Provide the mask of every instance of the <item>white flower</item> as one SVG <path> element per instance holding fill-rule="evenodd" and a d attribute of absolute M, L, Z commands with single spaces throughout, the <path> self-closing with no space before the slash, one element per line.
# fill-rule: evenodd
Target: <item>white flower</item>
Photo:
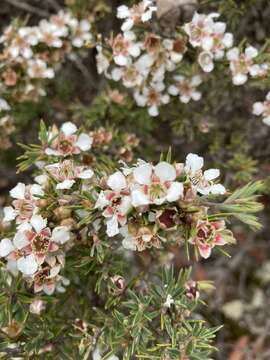
<path fill-rule="evenodd" d="M 47 63 L 44 61 L 40 59 L 29 59 L 27 63 L 28 69 L 27 67 L 27 72 L 30 78 L 49 78 L 49 79 L 53 78 L 55 74 L 53 69 L 47 67 Z"/>
<path fill-rule="evenodd" d="M 196 154 L 191 153 L 187 155 L 186 160 L 185 166 L 185 170 L 190 176 L 194 176 L 196 173 L 198 171 L 203 167 L 204 163 L 204 159 Z"/>
<path fill-rule="evenodd" d="M 122 34 L 118 34 L 115 38 L 112 39 L 111 44 L 112 49 L 113 53 L 113 58 L 115 63 L 120 66 L 127 66 L 131 61 L 131 57 L 137 57 L 140 55 L 141 49 L 141 44 L 135 42 L 136 38 L 135 34 L 134 33 L 129 31 Z"/>
<path fill-rule="evenodd" d="M 226 190 L 224 186 L 220 184 L 216 184 L 212 181 L 219 177 L 220 173 L 219 169 L 210 169 L 203 172 L 202 169 L 204 162 L 203 158 L 195 154 L 191 153 L 187 155 L 185 166 L 184 169 L 187 176 L 193 185 L 193 188 L 198 192 L 203 195 L 214 194 L 225 194 Z"/>
<path fill-rule="evenodd" d="M 246 82 L 248 78 L 248 74 L 255 76 L 257 75 L 257 65 L 253 63 L 253 59 L 258 56 L 258 50 L 251 46 L 250 46 L 245 49 L 244 53 L 240 53 L 240 50 L 236 47 L 230 49 L 227 53 L 227 58 L 230 62 L 230 67 L 232 74 L 233 85 L 242 85 Z"/>
<path fill-rule="evenodd" d="M 211 52 L 204 51 L 199 54 L 198 61 L 199 64 L 203 70 L 203 71 L 207 72 L 211 72 L 214 68 L 213 56 Z"/>
<path fill-rule="evenodd" d="M 183 184 L 175 181 L 176 177 L 176 171 L 174 167 L 170 164 L 166 162 L 161 162 L 154 166 L 146 163 L 139 165 L 133 169 L 133 173 L 134 183 L 133 188 L 131 192 L 132 204 L 134 207 L 145 206 L 151 204 L 155 204 L 159 205 L 165 202 L 173 202 L 179 200 L 179 198 L 183 196 Z"/>
<path fill-rule="evenodd" d="M 60 48 L 64 45 L 60 37 L 62 35 L 62 31 L 54 24 L 44 19 L 42 19 L 39 23 L 39 35 L 40 41 L 46 43 L 46 45 L 50 47 Z"/>
<path fill-rule="evenodd" d="M 72 41 L 72 45 L 75 47 L 80 48 L 86 43 L 92 39 L 92 34 L 90 33 L 91 25 L 89 21 L 85 19 L 78 21 L 75 23 L 74 23 L 72 27 L 73 34 Z"/>
<path fill-rule="evenodd" d="M 179 95 L 180 102 L 187 103 L 191 100 L 197 101 L 201 99 L 201 92 L 197 91 L 197 87 L 202 83 L 202 78 L 198 75 L 193 76 L 191 79 L 185 78 L 186 77 L 180 75 L 176 75 L 173 79 L 177 82 L 173 85 L 169 86 L 168 91 L 171 95 L 175 96 Z"/>
<path fill-rule="evenodd" d="M 263 119 L 262 121 L 267 125 L 270 126 L 270 92 L 268 92 L 268 93 L 266 96 L 266 100 L 263 102 L 258 102 L 254 103 L 253 108 L 253 114 L 258 116 L 262 115 Z"/>
<path fill-rule="evenodd" d="M 117 17 L 121 19 L 126 19 L 122 25 L 121 30 L 123 31 L 127 31 L 129 30 L 136 24 L 143 22 L 143 23 L 149 21 L 152 17 L 153 12 L 157 10 L 156 6 L 153 6 L 153 1 L 149 0 L 143 0 L 143 1 L 137 4 L 130 8 L 129 9 L 126 5 L 122 5 L 117 8 Z"/>
<path fill-rule="evenodd" d="M 131 201 L 127 187 L 127 182 L 125 176 L 119 171 L 118 171 L 108 177 L 107 184 L 109 189 L 100 192 L 97 200 L 95 206 L 98 209 L 103 210 L 102 214 L 106 219 L 107 235 L 111 237 L 119 233 L 119 229 L 118 224 L 122 226 L 126 223 L 127 219 L 127 215 L 131 208 Z"/>
<path fill-rule="evenodd" d="M 39 299 L 35 300 L 29 305 L 29 309 L 30 313 L 37 315 L 40 315 L 42 311 L 43 310 L 44 310 L 46 306 L 45 307 L 45 302 L 41 300 L 37 300 Z"/>
<path fill-rule="evenodd" d="M 70 189 L 75 183 L 77 179 L 81 179 L 86 180 L 91 178 L 94 174 L 92 170 L 83 166 L 76 166 L 72 160 L 65 160 L 62 162 L 56 163 L 48 165 L 45 168 L 53 177 L 57 182 L 56 189 Z"/>
<path fill-rule="evenodd" d="M 60 132 L 58 129 L 54 129 L 48 133 L 48 137 L 51 142 L 49 147 L 45 149 L 45 153 L 50 156 L 67 156 L 73 154 L 78 154 L 82 151 L 88 151 L 91 147 L 93 142 L 93 138 L 84 132 L 79 135 L 77 133 L 78 130 L 76 125 L 71 122 L 65 122 L 61 127 Z"/>
<path fill-rule="evenodd" d="M 164 304 L 164 307 L 170 308 L 173 303 L 174 305 L 174 300 L 172 296 L 169 294 L 168 293 L 166 300 Z"/>
<path fill-rule="evenodd" d="M 30 185 L 26 185 L 22 183 L 18 183 L 10 192 L 10 196 L 16 199 L 12 203 L 13 206 L 9 206 L 4 208 L 4 221 L 11 221 L 15 219 L 17 223 L 21 223 L 28 220 L 33 214 L 36 210 L 36 206 L 35 204 L 37 199 L 44 194 L 41 186 L 37 184 Z"/>
<path fill-rule="evenodd" d="M 148 111 L 149 115 L 155 117 L 159 115 L 159 106 L 163 104 L 168 104 L 170 99 L 169 95 L 166 93 L 162 93 L 166 85 L 162 82 L 158 83 L 152 83 L 150 87 L 144 87 L 141 92 L 135 91 L 134 94 L 134 98 L 137 104 L 137 105 L 141 107 L 148 106 Z"/>

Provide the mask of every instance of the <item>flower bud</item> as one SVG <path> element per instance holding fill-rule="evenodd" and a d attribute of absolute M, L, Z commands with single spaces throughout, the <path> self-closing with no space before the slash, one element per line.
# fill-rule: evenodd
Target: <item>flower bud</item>
<path fill-rule="evenodd" d="M 45 309 L 46 305 L 45 307 L 45 302 L 41 300 L 35 300 L 30 304 L 29 309 L 30 313 L 38 315 L 40 315 L 41 311 Z"/>
<path fill-rule="evenodd" d="M 54 212 L 55 216 L 60 220 L 65 219 L 70 217 L 72 212 L 69 208 L 62 206 L 59 207 L 54 210 Z"/>
<path fill-rule="evenodd" d="M 48 204 L 48 201 L 45 199 L 41 199 L 37 200 L 37 206 L 41 208 L 45 208 Z"/>
<path fill-rule="evenodd" d="M 187 297 L 192 300 L 196 300 L 198 299 L 200 295 L 197 282 L 192 280 L 190 280 L 185 284 L 186 294 Z"/>
<path fill-rule="evenodd" d="M 15 320 L 11 320 L 7 327 L 3 327 L 2 330 L 3 332 L 7 334 L 7 336 L 11 338 L 15 338 L 20 334 L 22 330 L 22 326 Z"/>
<path fill-rule="evenodd" d="M 70 228 L 76 228 L 77 223 L 76 223 L 75 219 L 74 219 L 70 217 L 70 218 L 63 219 L 60 224 L 62 226 L 66 226 Z"/>
<path fill-rule="evenodd" d="M 177 213 L 176 210 L 172 209 L 165 209 L 165 210 L 160 212 L 160 213 L 157 217 L 157 222 L 160 227 L 161 228 L 165 230 L 169 230 L 175 227 L 176 225 L 176 217 Z"/>
<path fill-rule="evenodd" d="M 122 293 L 124 290 L 126 286 L 126 282 L 124 278 L 123 277 L 119 275 L 114 275 L 110 280 L 112 281 L 113 285 L 114 286 L 110 289 L 111 291 L 114 295 L 118 295 Z"/>

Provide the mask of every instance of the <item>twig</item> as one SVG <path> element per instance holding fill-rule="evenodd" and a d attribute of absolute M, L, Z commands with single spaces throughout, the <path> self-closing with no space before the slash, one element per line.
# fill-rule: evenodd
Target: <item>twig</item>
<path fill-rule="evenodd" d="M 47 11 L 33 6 L 20 0 L 3 0 L 13 6 L 26 11 L 37 15 L 41 17 L 47 17 L 50 15 Z"/>

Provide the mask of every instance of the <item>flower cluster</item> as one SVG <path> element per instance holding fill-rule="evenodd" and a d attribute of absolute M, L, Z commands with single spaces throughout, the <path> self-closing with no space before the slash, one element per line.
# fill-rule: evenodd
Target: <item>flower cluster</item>
<path fill-rule="evenodd" d="M 106 77 L 115 81 L 121 81 L 125 87 L 133 89 L 133 96 L 138 106 L 147 107 L 148 111 L 151 116 L 157 116 L 159 112 L 158 108 L 163 104 L 167 104 L 170 98 L 165 84 L 165 80 L 168 73 L 173 72 L 181 61 L 186 50 L 186 37 L 182 35 L 177 35 L 174 39 L 164 38 L 150 31 L 144 31 L 143 35 L 138 37 L 131 29 L 135 24 L 142 23 L 146 26 L 156 8 L 153 6 L 151 1 L 143 1 L 130 9 L 125 6 L 118 7 L 118 17 L 122 19 L 126 19 L 121 28 L 123 32 L 110 39 L 108 43 L 111 49 L 112 62 L 110 57 L 99 44 L 97 48 L 97 64 L 99 73 L 104 73 Z"/>
<path fill-rule="evenodd" d="M 242 54 L 236 46 L 227 52 L 227 58 L 230 62 L 230 69 L 232 73 L 232 80 L 234 85 L 243 85 L 248 79 L 248 75 L 255 77 L 262 77 L 267 73 L 268 67 L 267 63 L 259 64 L 254 63 L 254 59 L 258 56 L 258 50 L 252 46 L 248 46 Z"/>
<path fill-rule="evenodd" d="M 85 183 L 94 176 L 92 169 L 87 166 L 81 164 L 81 160 L 77 158 L 84 152 L 90 149 L 93 141 L 92 137 L 85 133 L 78 134 L 78 129 L 72 122 L 65 122 L 59 130 L 55 125 L 46 133 L 47 141 L 42 150 L 43 154 L 47 156 L 47 161 L 40 161 L 36 163 L 41 172 L 35 178 L 35 183 L 29 186 L 19 182 L 9 193 L 13 200 L 10 206 L 4 207 L 4 223 L 14 221 L 16 229 L 13 238 L 3 238 L 0 243 L 0 256 L 7 260 L 7 268 L 15 274 L 21 272 L 25 278 L 34 288 L 35 292 L 43 291 L 47 294 L 51 294 L 55 291 L 64 291 L 63 285 L 67 285 L 69 281 L 59 273 L 65 262 L 65 253 L 72 245 L 73 236 L 71 231 L 75 221 L 70 217 L 71 211 L 68 207 L 70 199 L 68 192 L 72 195 L 75 183 Z M 50 204 L 47 195 L 51 188 L 56 195 L 57 205 L 53 207 L 51 212 L 47 210 Z"/>
<path fill-rule="evenodd" d="M 0 256 L 7 260 L 7 269 L 13 273 L 21 272 L 27 280 L 34 284 L 34 291 L 39 292 L 43 290 L 48 295 L 52 294 L 56 288 L 60 291 L 63 290 L 62 284 L 67 284 L 68 280 L 59 275 L 60 270 L 64 263 L 64 244 L 70 240 L 71 236 L 68 227 L 64 226 L 58 226 L 51 230 L 47 225 L 47 220 L 40 215 L 33 215 L 28 222 L 22 223 L 12 239 L 6 238 L 2 239 L 0 243 Z"/>
<path fill-rule="evenodd" d="M 166 159 L 154 164 L 140 159 L 133 165 L 127 165 L 122 159 L 120 168 L 110 160 L 107 168 L 103 151 L 112 141 L 112 133 L 103 128 L 88 132 L 84 132 L 71 122 L 64 122 L 60 128 L 54 125 L 48 129 L 41 123 L 40 135 L 41 146 L 26 147 L 26 154 L 20 158 L 25 162 L 29 156 L 31 165 L 36 165 L 38 169 L 33 184 L 18 183 L 10 192 L 12 203 L 3 209 L 4 216 L 3 221 L 11 229 L 0 243 L 0 256 L 7 261 L 7 269 L 14 274 L 20 272 L 35 292 L 43 291 L 47 294 L 52 294 L 54 290 L 63 291 L 68 281 L 60 272 L 65 263 L 65 255 L 78 241 L 85 242 L 90 236 L 95 244 L 103 242 L 108 246 L 119 248 L 117 239 L 122 238 L 122 248 L 140 252 L 150 248 L 161 248 L 165 246 L 193 246 L 196 257 L 208 258 L 214 248 L 235 242 L 234 237 L 225 225 L 226 216 L 215 215 L 210 211 L 215 200 L 226 195 L 226 189 L 218 180 L 220 173 L 218 169 L 204 169 L 204 159 L 197 154 L 189 153 L 184 163 L 169 161 L 170 152 Z M 111 280 L 114 291 L 124 291 L 125 279 L 121 276 L 113 276 Z M 126 141 L 126 147 L 137 142 L 130 134 Z M 96 162 L 88 161 L 95 149 Z M 110 176 L 111 168 L 116 169 Z"/>
<path fill-rule="evenodd" d="M 191 22 L 184 25 L 184 29 L 187 34 L 189 38 L 189 42 L 192 46 L 196 48 L 200 48 L 200 52 L 198 58 L 198 62 L 202 69 L 206 72 L 211 72 L 214 68 L 214 60 L 221 60 L 224 56 L 225 50 L 233 46 L 233 34 L 226 32 L 226 24 L 223 22 L 215 22 L 215 19 L 221 16 L 217 13 L 212 13 L 208 15 L 201 14 L 195 13 Z"/>
<path fill-rule="evenodd" d="M 266 125 L 270 126 L 270 92 L 268 92 L 268 93 L 266 96 L 266 100 L 263 102 L 258 102 L 254 103 L 253 108 L 253 114 L 258 116 L 262 115 L 263 117 L 263 121 Z"/>
<path fill-rule="evenodd" d="M 261 78 L 266 76 L 269 68 L 268 63 L 263 63 L 257 58 L 259 51 L 252 46 L 247 46 L 243 53 L 238 47 L 233 47 L 233 34 L 226 31 L 226 23 L 218 20 L 220 13 L 211 13 L 207 15 L 195 12 L 191 21 L 183 25 L 180 30 L 173 33 L 171 38 L 161 36 L 156 26 L 151 26 L 150 21 L 156 8 L 151 1 L 145 0 L 130 8 L 125 5 L 118 7 L 117 17 L 124 20 L 121 28 L 122 32 L 111 38 L 106 42 L 109 47 L 98 44 L 96 57 L 98 73 L 103 73 L 108 78 L 120 83 L 125 87 L 132 90 L 132 94 L 137 106 L 148 108 L 149 115 L 155 117 L 159 115 L 159 107 L 170 102 L 170 96 L 178 96 L 180 101 L 185 104 L 192 100 L 197 101 L 201 99 L 202 95 L 198 88 L 206 77 L 206 74 L 212 72 L 215 67 L 215 61 L 224 64 L 222 70 L 229 74 L 228 67 L 230 68 L 233 85 L 243 85 L 248 79 L 248 74 L 253 78 Z M 196 49 L 195 56 L 195 66 L 190 63 L 190 56 L 183 56 L 188 52 L 193 57 L 194 50 L 190 51 L 189 47 Z M 203 76 L 199 69 L 203 71 Z"/>
<path fill-rule="evenodd" d="M 89 21 L 85 19 L 79 20 L 74 17 L 70 12 L 61 10 L 58 14 L 52 16 L 48 19 L 41 20 L 37 26 L 20 26 L 16 23 L 9 25 L 4 31 L 0 39 L 3 49 L 1 55 L 2 64 L 1 69 L 1 76 L 3 84 L 3 92 L 8 97 L 21 101 L 29 99 L 36 99 L 40 96 L 46 95 L 43 83 L 44 79 L 51 79 L 55 76 L 55 72 L 66 56 L 76 49 L 81 48 L 92 39 L 91 28 Z"/>
<path fill-rule="evenodd" d="M 201 195 L 218 194 L 225 194 L 226 190 L 223 185 L 214 182 L 219 176 L 219 169 L 210 169 L 202 172 L 203 158 L 195 154 L 188 154 L 185 164 L 177 163 L 173 165 L 165 161 L 161 161 L 156 165 L 139 160 L 132 168 L 125 167 L 120 171 L 115 172 L 107 178 L 106 185 L 99 193 L 96 203 L 95 208 L 101 211 L 106 224 L 106 233 L 110 238 L 120 233 L 124 239 L 122 243 L 125 249 L 142 251 L 151 247 L 160 248 L 162 243 L 167 241 L 172 233 L 178 239 L 184 227 L 187 227 L 190 234 L 189 243 L 199 249 L 201 255 L 206 258 L 210 256 L 211 250 L 215 245 L 223 245 L 228 242 L 228 237 L 222 237 L 225 227 L 218 227 L 216 222 L 207 222 L 207 208 L 198 205 L 194 218 L 190 216 L 188 208 L 198 202 Z M 213 234 L 214 227 L 220 236 Z M 200 235 L 204 228 L 204 236 Z M 205 230 L 209 224 L 209 230 Z M 201 236 L 200 241 L 196 240 Z M 203 251 L 207 246 L 207 251 Z M 166 234 L 169 230 L 170 235 Z"/>

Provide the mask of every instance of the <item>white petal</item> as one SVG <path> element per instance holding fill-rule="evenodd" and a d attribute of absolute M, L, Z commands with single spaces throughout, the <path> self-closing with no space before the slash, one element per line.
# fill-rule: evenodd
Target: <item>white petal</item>
<path fill-rule="evenodd" d="M 257 56 L 258 55 L 258 51 L 255 47 L 251 46 L 247 47 L 245 51 L 245 55 L 246 55 L 248 59 L 251 59 Z"/>
<path fill-rule="evenodd" d="M 157 164 L 154 169 L 155 174 L 157 175 L 162 182 L 175 180 L 176 176 L 176 171 L 173 165 L 170 164 L 164 161 Z"/>
<path fill-rule="evenodd" d="M 191 85 L 196 87 L 200 85 L 202 83 L 202 79 L 200 75 L 196 75 L 192 77 L 191 81 Z"/>
<path fill-rule="evenodd" d="M 163 96 L 162 94 L 161 101 L 163 104 L 168 104 L 170 100 L 170 98 L 168 94 L 164 94 Z"/>
<path fill-rule="evenodd" d="M 125 56 L 121 54 L 120 55 L 114 56 L 114 60 L 117 65 L 122 66 L 126 66 L 128 63 L 128 57 Z"/>
<path fill-rule="evenodd" d="M 262 114 L 264 111 L 264 104 L 261 102 L 257 102 L 253 104 L 253 114 L 258 116 Z"/>
<path fill-rule="evenodd" d="M 24 199 L 25 193 L 25 186 L 26 188 L 25 184 L 21 183 L 19 183 L 11 190 L 10 191 L 10 196 L 16 199 Z"/>
<path fill-rule="evenodd" d="M 19 232 L 30 231 L 32 230 L 32 226 L 29 224 L 31 223 L 25 222 L 22 223 L 17 226 L 17 229 Z"/>
<path fill-rule="evenodd" d="M 117 18 L 120 18 L 121 19 L 129 17 L 130 13 L 129 9 L 126 5 L 122 5 L 118 7 L 117 10 Z"/>
<path fill-rule="evenodd" d="M 37 195 L 39 196 L 43 196 L 44 194 L 44 192 L 41 186 L 37 184 L 33 184 L 30 189 L 30 191 L 33 196 Z"/>
<path fill-rule="evenodd" d="M 220 172 L 219 169 L 209 169 L 205 171 L 204 172 L 204 176 L 205 180 L 210 181 L 215 179 L 220 176 Z"/>
<path fill-rule="evenodd" d="M 76 144 L 82 151 L 86 151 L 90 149 L 92 145 L 93 139 L 93 138 L 88 135 L 84 133 L 80 134 L 77 140 Z"/>
<path fill-rule="evenodd" d="M 181 102 L 185 103 L 186 104 L 190 101 L 191 97 L 187 95 L 181 95 L 179 98 Z"/>
<path fill-rule="evenodd" d="M 17 260 L 17 266 L 19 271 L 26 275 L 30 275 L 34 274 L 37 270 L 38 269 L 38 265 L 33 254 L 31 254 L 25 257 L 22 257 Z"/>
<path fill-rule="evenodd" d="M 51 238 L 52 240 L 53 241 L 57 243 L 63 244 L 70 240 L 70 233 L 69 229 L 65 226 L 59 226 L 53 229 Z"/>
<path fill-rule="evenodd" d="M 66 122 L 62 125 L 61 129 L 66 136 L 68 136 L 74 134 L 77 130 L 77 129 L 76 125 L 71 122 Z"/>
<path fill-rule="evenodd" d="M 209 36 L 207 37 L 205 37 L 202 42 L 202 48 L 207 51 L 210 51 L 213 46 L 213 38 Z"/>
<path fill-rule="evenodd" d="M 233 84 L 236 85 L 242 85 L 246 82 L 248 78 L 247 79 L 247 75 L 239 73 L 240 74 L 235 74 L 237 75 L 233 76 Z"/>
<path fill-rule="evenodd" d="M 125 188 L 126 188 L 127 184 L 125 176 L 119 171 L 116 172 L 110 176 L 109 177 L 107 181 L 107 185 L 113 190 L 115 191 L 119 191 Z"/>
<path fill-rule="evenodd" d="M 131 197 L 129 196 L 124 196 L 122 199 L 122 200 L 119 206 L 118 207 L 118 211 L 119 211 L 121 215 L 126 215 L 130 210 L 132 206 L 131 203 Z"/>
<path fill-rule="evenodd" d="M 260 65 L 256 64 L 253 65 L 249 67 L 249 72 L 252 77 L 255 77 L 260 75 L 261 71 L 261 69 Z"/>
<path fill-rule="evenodd" d="M 151 183 L 152 167 L 150 164 L 144 164 L 135 168 L 133 171 L 134 180 L 140 184 L 143 184 L 148 185 Z"/>
<path fill-rule="evenodd" d="M 109 237 L 112 237 L 118 234 L 119 233 L 118 222 L 117 218 L 118 217 L 114 216 L 106 222 L 107 228 L 106 232 Z"/>
<path fill-rule="evenodd" d="M 212 30 L 216 33 L 220 34 L 224 34 L 224 33 L 226 29 L 226 24 L 223 22 L 216 22 L 214 25 L 214 29 Z"/>
<path fill-rule="evenodd" d="M 130 54 L 134 57 L 138 57 L 140 55 L 141 49 L 140 51 L 140 46 L 138 44 L 134 44 L 128 48 L 130 49 L 128 50 Z"/>
<path fill-rule="evenodd" d="M 263 118 L 263 120 L 262 120 L 264 124 L 265 124 L 269 126 L 270 126 L 270 116 Z"/>
<path fill-rule="evenodd" d="M 150 116 L 155 117 L 159 115 L 158 107 L 155 105 L 151 106 L 149 109 L 148 107 L 148 112 Z"/>
<path fill-rule="evenodd" d="M 48 180 L 48 176 L 44 174 L 43 175 L 39 175 L 34 178 L 35 181 L 40 185 L 45 185 Z"/>
<path fill-rule="evenodd" d="M 78 174 L 78 178 L 85 179 L 89 179 L 93 176 L 94 172 L 90 169 L 86 169 L 88 170 L 84 170 L 79 176 Z"/>
<path fill-rule="evenodd" d="M 6 265 L 6 269 L 10 272 L 15 276 L 17 276 L 18 275 L 17 262 L 16 260 L 8 260 Z"/>
<path fill-rule="evenodd" d="M 102 209 L 109 204 L 109 201 L 106 199 L 104 191 L 103 193 L 102 191 L 99 195 L 99 196 L 96 202 L 95 207 L 96 208 Z"/>
<path fill-rule="evenodd" d="M 72 187 L 75 182 L 75 180 L 64 180 L 63 182 L 59 183 L 56 185 L 56 189 L 60 190 L 69 189 Z"/>
<path fill-rule="evenodd" d="M 168 190 L 167 195 L 166 197 L 167 201 L 172 202 L 176 201 L 181 197 L 183 196 L 183 190 L 184 192 L 183 184 L 178 182 L 173 182 Z"/>
<path fill-rule="evenodd" d="M 40 215 L 33 215 L 30 221 L 31 224 L 37 233 L 38 233 L 43 229 L 46 227 L 47 223 L 47 219 L 45 219 Z"/>
<path fill-rule="evenodd" d="M 202 94 L 198 91 L 193 91 L 191 95 L 192 99 L 195 101 L 199 101 L 201 98 Z"/>
<path fill-rule="evenodd" d="M 140 190 L 134 190 L 131 192 L 132 204 L 135 207 L 145 206 L 149 204 L 150 202 L 150 201 L 147 195 L 145 194 Z"/>
<path fill-rule="evenodd" d="M 204 159 L 196 154 L 191 153 L 187 155 L 186 160 L 185 170 L 193 175 L 199 170 L 203 167 L 204 161 Z"/>
<path fill-rule="evenodd" d="M 222 41 L 222 42 L 226 48 L 228 48 L 232 47 L 233 43 L 233 34 L 229 33 L 226 33 L 223 38 Z"/>
<path fill-rule="evenodd" d="M 226 190 L 224 186 L 220 184 L 215 184 L 211 186 L 209 190 L 210 193 L 215 194 L 225 194 L 226 192 Z"/>
<path fill-rule="evenodd" d="M 4 216 L 3 221 L 6 222 L 11 221 L 15 219 L 17 215 L 17 211 L 10 206 L 6 207 L 5 206 L 3 210 L 4 212 Z"/>
<path fill-rule="evenodd" d="M 169 94 L 173 95 L 174 96 L 178 95 L 179 93 L 179 89 L 174 85 L 170 85 L 172 86 L 169 86 L 168 90 Z"/>
<path fill-rule="evenodd" d="M 239 49 L 235 47 L 235 48 L 232 49 L 227 52 L 227 58 L 229 61 L 236 60 L 239 58 Z"/>
<path fill-rule="evenodd" d="M 29 241 L 26 237 L 25 233 L 21 231 L 18 231 L 15 235 L 13 241 L 14 244 L 16 248 L 20 250 L 21 249 L 28 245 L 29 245 Z"/>
<path fill-rule="evenodd" d="M 6 238 L 5 238 L 1 240 L 0 245 L 0 257 L 4 257 L 6 256 L 15 249 L 10 239 Z"/>
<path fill-rule="evenodd" d="M 120 68 L 114 68 L 112 71 L 111 75 L 113 80 L 115 81 L 119 81 L 121 78 L 123 74 L 123 70 Z"/>
<path fill-rule="evenodd" d="M 123 32 L 128 31 L 131 29 L 132 29 L 133 25 L 134 25 L 134 21 L 130 18 L 129 18 L 122 24 L 121 29 Z"/>
<path fill-rule="evenodd" d="M 60 155 L 59 151 L 54 150 L 50 148 L 46 148 L 45 151 L 46 155 L 51 156 L 51 155 L 56 156 Z"/>

